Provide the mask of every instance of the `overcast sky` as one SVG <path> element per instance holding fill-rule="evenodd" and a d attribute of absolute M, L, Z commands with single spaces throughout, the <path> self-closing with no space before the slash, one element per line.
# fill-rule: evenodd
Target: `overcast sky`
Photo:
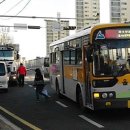
<path fill-rule="evenodd" d="M 63 17 L 70 17 L 74 18 L 75 16 L 75 0 L 0 0 L 0 15 L 11 15 L 16 16 L 14 15 L 25 16 L 30 16 L 49 17 L 57 17 L 57 12 L 60 12 L 62 18 Z M 33 59 L 37 57 L 35 56 L 39 56 L 41 57 L 45 56 L 46 52 L 46 44 L 45 25 L 44 19 L 32 19 L 12 18 L 0 18 L 0 25 L 14 25 L 14 23 L 21 23 L 29 25 L 35 25 L 43 27 L 42 29 L 38 30 L 34 30 L 30 29 L 26 30 L 18 30 L 17 32 L 13 32 L 13 29 L 10 30 L 12 30 L 10 33 L 11 36 L 14 37 L 14 42 L 20 44 L 20 53 L 22 57 L 26 57 L 28 59 Z M 71 24 L 75 24 L 75 21 L 73 20 L 70 21 Z M 104 2 L 110 0 L 100 0 Z"/>

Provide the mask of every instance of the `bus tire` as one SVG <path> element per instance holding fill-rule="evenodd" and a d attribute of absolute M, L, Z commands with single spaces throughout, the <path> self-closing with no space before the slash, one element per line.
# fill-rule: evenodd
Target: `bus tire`
<path fill-rule="evenodd" d="M 82 95 L 80 87 L 77 92 L 77 102 L 79 107 L 83 112 L 85 109 L 85 108 L 83 104 L 83 100 Z"/>
<path fill-rule="evenodd" d="M 58 80 L 56 80 L 56 92 L 59 98 L 62 98 L 62 96 L 60 92 Z"/>

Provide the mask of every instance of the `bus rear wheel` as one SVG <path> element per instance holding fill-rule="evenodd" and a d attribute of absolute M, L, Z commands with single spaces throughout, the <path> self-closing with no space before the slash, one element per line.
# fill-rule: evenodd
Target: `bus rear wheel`
<path fill-rule="evenodd" d="M 62 98 L 62 96 L 60 92 L 59 85 L 58 81 L 56 79 L 56 92 L 59 98 Z"/>

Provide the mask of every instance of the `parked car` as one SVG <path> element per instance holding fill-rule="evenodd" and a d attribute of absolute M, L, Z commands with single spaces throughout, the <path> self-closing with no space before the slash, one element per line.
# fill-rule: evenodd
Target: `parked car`
<path fill-rule="evenodd" d="M 8 76 L 7 67 L 5 63 L 6 62 L 0 61 L 0 90 L 5 90 L 3 91 L 8 92 L 8 78 L 9 80 Z"/>

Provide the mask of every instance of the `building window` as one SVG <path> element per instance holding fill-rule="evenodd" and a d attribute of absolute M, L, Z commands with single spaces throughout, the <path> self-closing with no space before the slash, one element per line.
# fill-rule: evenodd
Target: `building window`
<path fill-rule="evenodd" d="M 123 5 L 127 5 L 127 3 L 125 2 L 120 3 Z"/>
<path fill-rule="evenodd" d="M 127 8 L 121 8 L 121 10 L 127 10 Z"/>
<path fill-rule="evenodd" d="M 120 2 L 111 2 L 111 6 L 120 6 Z"/>
<path fill-rule="evenodd" d="M 120 17 L 120 13 L 112 13 L 112 17 Z"/>

